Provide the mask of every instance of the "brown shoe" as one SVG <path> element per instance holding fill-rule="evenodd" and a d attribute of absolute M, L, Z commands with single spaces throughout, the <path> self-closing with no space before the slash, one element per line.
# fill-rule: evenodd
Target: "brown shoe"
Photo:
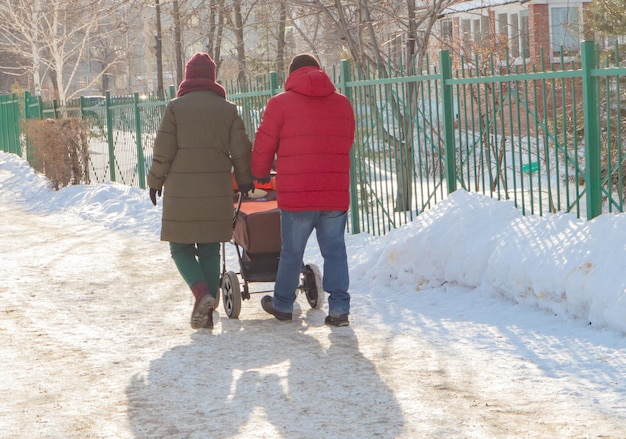
<path fill-rule="evenodd" d="M 191 327 L 194 329 L 204 328 L 208 324 L 209 318 L 209 312 L 213 313 L 214 299 L 211 295 L 207 293 L 207 294 L 198 300 L 197 299 L 192 313 L 191 320 Z M 212 314 L 210 318 L 212 324 Z"/>
<path fill-rule="evenodd" d="M 210 321 L 211 328 L 213 324 L 212 313 L 215 306 L 215 299 L 209 291 L 205 282 L 200 281 L 194 284 L 191 289 L 196 299 L 192 313 L 190 323 L 192 328 L 195 329 L 206 328 Z"/>

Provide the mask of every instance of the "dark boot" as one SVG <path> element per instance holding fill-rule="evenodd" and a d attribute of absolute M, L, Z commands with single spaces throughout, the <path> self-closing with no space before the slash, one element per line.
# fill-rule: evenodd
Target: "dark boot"
<path fill-rule="evenodd" d="M 193 329 L 208 328 L 212 328 L 213 324 L 212 313 L 215 306 L 215 299 L 209 291 L 207 284 L 203 281 L 200 281 L 191 286 L 192 293 L 194 294 L 195 300 L 194 306 L 191 317 L 191 326 Z"/>
<path fill-rule="evenodd" d="M 277 319 L 283 321 L 287 321 L 292 320 L 292 313 L 288 313 L 279 311 L 274 308 L 272 302 L 272 296 L 267 295 L 262 298 L 261 303 L 263 310 L 272 315 Z"/>
<path fill-rule="evenodd" d="M 325 319 L 325 324 L 332 326 L 341 327 L 349 326 L 349 319 L 347 314 L 340 314 L 342 315 L 334 316 L 328 315 Z"/>

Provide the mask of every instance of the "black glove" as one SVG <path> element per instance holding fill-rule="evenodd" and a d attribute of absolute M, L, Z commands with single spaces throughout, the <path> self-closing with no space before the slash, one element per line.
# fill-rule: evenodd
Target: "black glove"
<path fill-rule="evenodd" d="M 162 189 L 156 189 L 150 188 L 149 193 L 151 202 L 155 207 L 157 204 L 157 199 L 156 201 L 157 194 L 160 198 L 162 194 Z"/>
<path fill-rule="evenodd" d="M 262 178 L 255 178 L 259 183 L 264 184 L 269 183 L 271 180 L 271 174 L 268 174 L 268 175 Z"/>
<path fill-rule="evenodd" d="M 239 190 L 243 195 L 248 196 L 248 194 L 249 192 L 254 193 L 255 188 L 254 186 L 254 182 L 249 182 L 251 183 L 239 185 Z"/>

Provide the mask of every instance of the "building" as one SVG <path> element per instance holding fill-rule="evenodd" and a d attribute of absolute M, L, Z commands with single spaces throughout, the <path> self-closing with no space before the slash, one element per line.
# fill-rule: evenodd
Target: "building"
<path fill-rule="evenodd" d="M 537 63 L 542 57 L 545 61 L 560 62 L 561 57 L 576 57 L 580 49 L 580 42 L 594 38 L 594 34 L 584 28 L 585 9 L 590 5 L 592 0 L 471 0 L 461 1 L 446 9 L 440 20 L 440 34 L 441 48 L 446 48 L 465 56 L 472 56 L 478 52 L 489 53 L 502 53 L 507 52 L 513 64 L 526 62 Z"/>

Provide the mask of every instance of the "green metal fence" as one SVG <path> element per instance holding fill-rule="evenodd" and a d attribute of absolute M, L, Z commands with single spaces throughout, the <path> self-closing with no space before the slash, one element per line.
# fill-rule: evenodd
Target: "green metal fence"
<path fill-rule="evenodd" d="M 351 100 L 356 113 L 357 131 L 353 152 L 352 177 L 351 233 L 364 231 L 379 235 L 408 222 L 459 188 L 514 202 L 525 214 L 572 212 L 582 217 L 592 218 L 604 212 L 622 212 L 624 208 L 624 131 L 626 69 L 621 67 L 618 48 L 611 54 L 600 53 L 592 42 L 581 44 L 581 58 L 544 61 L 531 65 L 514 63 L 507 58 L 453 59 L 443 50 L 436 65 L 426 61 L 423 71 L 416 74 L 387 77 L 379 72 L 362 71 L 346 62 L 332 72 L 337 88 Z M 54 103 L 46 104 L 39 98 L 26 95 L 22 102 L 14 96 L 0 97 L 0 148 L 26 156 L 27 145 L 20 136 L 18 119 L 81 116 L 90 134 L 90 172 L 92 182 L 114 181 L 145 188 L 145 173 L 151 162 L 153 140 L 168 99 L 138 96 L 112 97 L 108 94 L 100 98 L 85 98 L 69 103 L 62 114 Z M 256 78 L 243 89 L 227 84 L 228 98 L 237 104 L 249 134 L 253 139 L 268 98 L 283 90 L 277 74 Z"/>
<path fill-rule="evenodd" d="M 137 93 L 126 96 L 112 96 L 107 92 L 105 96 L 82 97 L 69 101 L 61 111 L 55 102 L 45 103 L 38 97 L 26 93 L 24 99 L 25 119 L 37 119 L 71 117 L 81 117 L 89 134 L 89 172 L 93 182 L 111 181 L 146 188 L 146 172 L 151 162 L 153 141 L 166 105 L 175 93 L 172 87 L 169 92 L 171 96 L 167 99 L 152 95 L 141 95 Z M 28 143 L 24 142 L 23 149 L 28 149 Z M 28 156 L 26 151 L 23 155 Z"/>
<path fill-rule="evenodd" d="M 16 94 L 10 95 L 0 95 L 0 148 L 4 151 L 21 155 L 21 141 L 20 120 L 21 116 L 20 107 L 20 102 Z"/>
<path fill-rule="evenodd" d="M 582 57 L 578 60 L 543 61 L 536 65 L 515 65 L 507 60 L 496 62 L 495 58 L 452 61 L 447 51 L 440 53 L 439 64 L 413 76 L 373 79 L 370 72 L 338 85 L 344 93 L 349 92 L 359 120 L 353 170 L 356 178 L 357 197 L 353 197 L 360 219 L 354 226 L 378 235 L 407 222 L 458 188 L 513 202 L 525 214 L 572 212 L 582 217 L 592 218 L 604 212 L 622 212 L 624 208 L 624 129 L 626 69 L 619 66 L 618 48 L 601 63 L 600 54 L 592 42 L 581 44 Z"/>

